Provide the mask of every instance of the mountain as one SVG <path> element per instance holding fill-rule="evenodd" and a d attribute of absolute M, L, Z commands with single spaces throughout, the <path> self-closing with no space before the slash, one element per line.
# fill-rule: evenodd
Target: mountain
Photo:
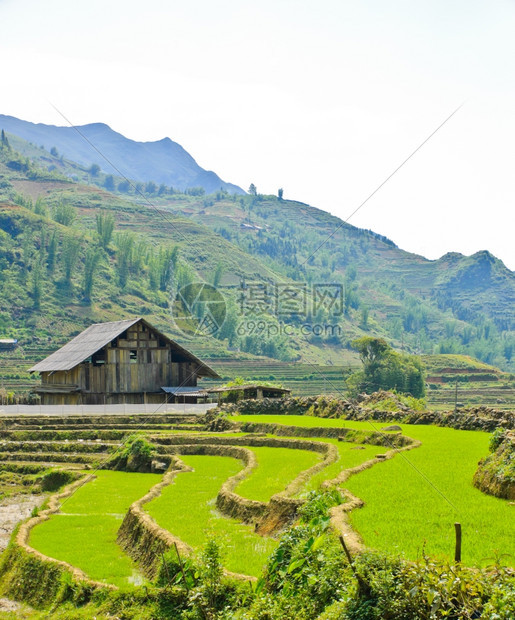
<path fill-rule="evenodd" d="M 71 127 L 36 124 L 18 119 L 12 116 L 0 115 L 0 129 L 4 129 L 8 134 L 13 134 L 34 145 L 42 146 L 48 151 L 55 148 L 59 154 L 86 167 L 96 164 L 106 173 L 126 177 L 130 180 L 144 182 L 152 181 L 169 186 L 179 190 L 202 187 L 208 194 L 222 189 L 230 193 L 242 194 L 246 193 L 238 186 L 222 181 L 216 173 L 202 169 L 194 159 L 182 146 L 168 138 L 153 142 L 139 142 L 131 140 L 114 131 L 107 124 L 97 123 Z"/>
<path fill-rule="evenodd" d="M 259 377 L 268 379 L 277 374 L 277 359 L 302 378 L 317 372 L 312 365 L 332 366 L 341 379 L 343 370 L 360 363 L 350 342 L 363 334 L 383 337 L 397 349 L 414 353 L 468 355 L 511 372 L 515 371 L 515 274 L 486 250 L 467 257 L 453 252 L 433 261 L 405 251 L 380 234 L 357 228 L 313 206 L 268 195 L 235 195 L 221 190 L 202 196 L 154 189 L 147 197 L 132 191 L 106 191 L 105 174 L 93 180 L 80 165 L 52 154 L 9 134 L 9 143 L 0 144 L 0 337 L 18 338 L 23 357 L 0 370 L 0 382 L 29 381 L 19 370 L 25 358 L 26 367 L 92 323 L 142 315 L 206 361 L 223 358 L 234 363 L 235 373 L 250 377 L 249 360 L 260 365 Z M 217 333 L 195 331 L 195 318 L 200 320 L 210 303 L 202 298 L 192 313 L 194 321 L 176 321 L 176 294 L 186 288 L 198 298 L 198 283 L 210 283 L 219 291 L 226 305 L 226 321 Z M 105 235 L 105 218 L 112 218 L 113 236 Z"/>

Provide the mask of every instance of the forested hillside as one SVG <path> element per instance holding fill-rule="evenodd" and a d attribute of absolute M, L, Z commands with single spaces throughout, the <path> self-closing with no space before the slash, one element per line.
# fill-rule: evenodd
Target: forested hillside
<path fill-rule="evenodd" d="M 515 275 L 486 250 L 469 257 L 451 253 L 434 262 L 406 252 L 381 235 L 352 226 L 311 206 L 259 193 L 255 188 L 245 197 L 221 190 L 209 195 L 200 189 L 186 193 L 149 181 L 144 184 L 98 172 L 93 178 L 88 168 L 3 133 L 0 162 L 0 337 L 17 337 L 22 349 L 28 351 L 27 359 L 53 349 L 92 322 L 114 320 L 140 314 L 205 358 L 249 357 L 258 355 L 278 360 L 317 364 L 356 365 L 358 355 L 350 348 L 350 341 L 365 334 L 385 337 L 396 349 L 424 354 L 465 353 L 508 371 L 513 370 Z M 220 293 L 224 302 L 223 323 L 215 330 L 197 330 L 198 324 L 177 321 L 177 293 L 196 283 L 207 283 Z M 200 322 L 207 307 L 202 299 L 193 310 Z M 20 144 L 33 158 L 19 153 Z"/>

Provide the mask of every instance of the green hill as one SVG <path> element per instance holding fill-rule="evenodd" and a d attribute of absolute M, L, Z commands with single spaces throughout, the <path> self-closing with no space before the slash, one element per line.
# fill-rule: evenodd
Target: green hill
<path fill-rule="evenodd" d="M 299 385 L 320 366 L 354 369 L 359 361 L 349 342 L 364 333 L 384 337 L 398 349 L 424 354 L 468 355 L 507 371 L 513 371 L 515 275 L 487 251 L 467 257 L 451 253 L 434 262 L 401 250 L 393 242 L 373 232 L 359 229 L 311 206 L 266 195 L 232 195 L 221 189 L 214 194 L 184 193 L 150 183 L 118 187 L 125 181 L 100 173 L 94 179 L 82 165 L 52 156 L 36 147 L 11 136 L 0 149 L 0 337 L 18 337 L 20 348 L 0 357 L 0 386 L 23 391 L 32 383 L 24 369 L 93 322 L 115 320 L 141 314 L 203 358 L 244 361 L 226 373 L 267 377 L 267 365 L 299 363 L 297 376 L 287 375 Z M 225 322 L 219 331 L 196 331 L 203 305 L 196 304 L 192 322 L 177 322 L 176 294 L 186 286 L 201 282 L 215 285 L 226 305 Z"/>

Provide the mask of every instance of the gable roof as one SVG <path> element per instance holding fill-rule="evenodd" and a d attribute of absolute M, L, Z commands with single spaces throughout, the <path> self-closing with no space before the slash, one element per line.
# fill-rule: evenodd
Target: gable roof
<path fill-rule="evenodd" d="M 168 343 L 188 361 L 195 362 L 200 366 L 199 375 L 215 378 L 220 378 L 217 373 L 198 358 L 165 335 L 160 332 L 141 317 L 113 322 L 93 324 L 58 350 L 31 368 L 29 372 L 50 372 L 70 370 L 94 354 L 135 324 L 141 322 L 154 331 Z"/>

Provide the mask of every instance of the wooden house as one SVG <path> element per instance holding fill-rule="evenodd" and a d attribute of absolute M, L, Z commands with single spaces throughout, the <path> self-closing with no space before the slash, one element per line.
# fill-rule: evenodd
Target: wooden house
<path fill-rule="evenodd" d="M 197 386 L 197 378 L 202 377 L 220 378 L 215 372 L 194 355 L 157 330 L 142 318 L 92 325 L 60 349 L 31 368 L 29 372 L 40 372 L 42 384 L 34 390 L 41 396 L 42 404 L 56 405 L 65 404 L 129 404 L 175 402 L 196 402 L 203 393 Z"/>

